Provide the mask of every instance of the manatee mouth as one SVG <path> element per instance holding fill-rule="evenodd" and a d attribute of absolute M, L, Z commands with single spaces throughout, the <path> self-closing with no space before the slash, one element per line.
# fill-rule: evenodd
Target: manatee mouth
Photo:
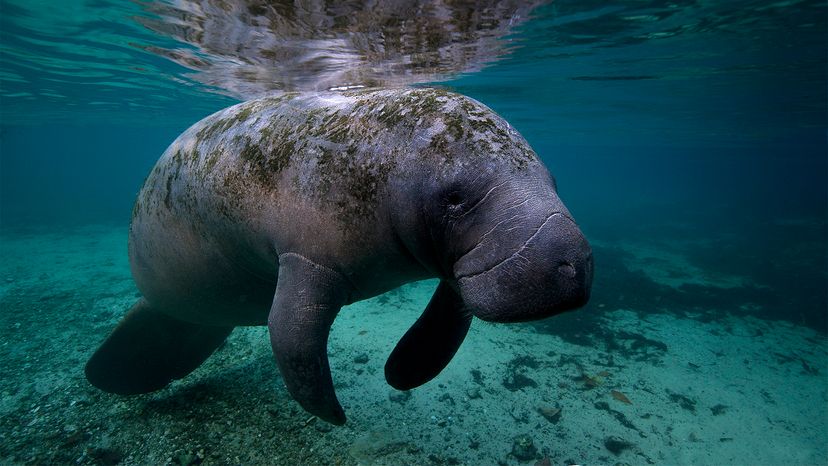
<path fill-rule="evenodd" d="M 540 319 L 582 306 L 589 300 L 593 272 L 592 251 L 583 235 L 571 217 L 562 212 L 555 212 L 548 215 L 526 240 L 510 254 L 497 260 L 489 258 L 490 264 L 480 266 L 487 258 L 485 248 L 470 251 L 462 257 L 465 262 L 456 266 L 457 270 L 477 265 L 474 272 L 458 273 L 456 277 L 457 286 L 464 302 L 476 317 L 493 322 L 514 322 Z"/>
<path fill-rule="evenodd" d="M 525 250 L 528 244 L 539 235 L 544 226 L 548 224 L 555 216 L 564 216 L 574 223 L 574 219 L 566 215 L 561 211 L 550 213 L 544 220 L 516 251 L 504 258 L 491 265 L 486 266 L 479 271 L 471 272 L 459 273 L 455 275 L 455 279 L 459 282 L 464 279 L 469 279 L 484 274 L 488 273 L 507 263 L 517 257 L 522 257 L 521 252 Z M 483 243 L 481 242 L 469 251 L 464 254 L 458 259 L 456 268 L 463 268 L 462 264 L 464 263 L 464 259 L 468 260 L 467 258 L 474 254 Z"/>

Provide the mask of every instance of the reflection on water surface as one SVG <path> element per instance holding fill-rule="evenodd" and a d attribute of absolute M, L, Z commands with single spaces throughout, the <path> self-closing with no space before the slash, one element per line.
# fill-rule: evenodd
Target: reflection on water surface
<path fill-rule="evenodd" d="M 510 41 L 503 39 L 513 28 L 526 20 L 539 1 L 504 1 L 490 0 L 470 2 L 435 1 L 269 2 L 254 0 L 177 0 L 170 3 L 154 3 L 147 6 L 152 15 L 140 19 L 150 29 L 193 47 L 146 47 L 150 50 L 198 73 L 192 77 L 206 84 L 222 89 L 236 97 L 249 98 L 272 90 L 322 90 L 355 86 L 393 86 L 446 79 L 458 73 L 476 71 L 510 49 Z"/>

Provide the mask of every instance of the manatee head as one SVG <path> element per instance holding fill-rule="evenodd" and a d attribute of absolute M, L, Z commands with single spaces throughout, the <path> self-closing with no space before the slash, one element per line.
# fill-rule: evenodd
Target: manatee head
<path fill-rule="evenodd" d="M 593 271 L 591 249 L 584 236 L 557 194 L 554 181 L 539 163 L 520 170 L 491 170 L 482 175 L 471 175 L 475 180 L 464 180 L 462 174 L 446 191 L 443 202 L 445 213 L 435 226 L 447 247 L 451 270 L 447 273 L 469 310 L 484 321 L 511 322 L 539 319 L 585 305 L 589 298 Z"/>
<path fill-rule="evenodd" d="M 558 195 L 555 181 L 529 145 L 508 123 L 481 104 L 465 97 L 453 96 L 460 104 L 445 107 L 440 118 L 449 123 L 432 126 L 430 137 L 443 142 L 430 158 L 428 182 L 418 188 L 420 192 L 422 223 L 428 231 L 419 241 L 429 244 L 416 252 L 428 257 L 439 275 L 456 290 L 470 312 L 481 319 L 494 322 L 512 322 L 539 319 L 584 305 L 589 300 L 593 269 L 591 247 Z M 445 133 L 434 132 L 433 127 L 446 128 Z"/>

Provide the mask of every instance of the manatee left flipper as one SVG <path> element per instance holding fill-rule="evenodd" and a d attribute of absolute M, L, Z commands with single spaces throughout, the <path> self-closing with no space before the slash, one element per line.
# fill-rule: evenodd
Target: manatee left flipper
<path fill-rule="evenodd" d="M 91 384 L 107 392 L 125 395 L 145 393 L 161 389 L 173 380 L 182 378 L 197 368 L 223 343 L 234 327 L 208 326 L 190 323 L 169 317 L 152 309 L 145 299 L 140 298 L 86 364 L 85 374 Z"/>
<path fill-rule="evenodd" d="M 389 356 L 385 366 L 385 378 L 391 386 L 400 390 L 408 390 L 424 384 L 438 375 L 448 364 L 465 338 L 471 323 L 471 313 L 467 311 L 461 298 L 446 281 L 441 281 L 428 305 L 422 315 L 406 333 Z"/>
<path fill-rule="evenodd" d="M 307 411 L 332 424 L 341 425 L 345 423 L 345 414 L 336 397 L 329 367 L 327 352 L 327 341 L 331 326 L 341 307 L 347 303 L 350 287 L 342 275 L 295 253 L 284 253 L 279 256 L 279 271 L 275 297 L 268 319 L 271 343 L 277 363 L 289 393 Z"/>

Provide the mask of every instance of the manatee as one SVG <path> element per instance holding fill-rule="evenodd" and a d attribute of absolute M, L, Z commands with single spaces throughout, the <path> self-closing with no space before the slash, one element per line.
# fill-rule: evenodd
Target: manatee
<path fill-rule="evenodd" d="M 308 412 L 336 425 L 346 420 L 334 390 L 326 352 L 330 327 L 342 306 L 380 294 L 412 281 L 435 277 L 440 281 L 427 307 L 390 354 L 385 366 L 386 381 L 397 389 L 408 390 L 431 380 L 448 364 L 466 335 L 473 317 L 501 323 L 540 319 L 582 306 L 589 298 L 593 270 L 591 248 L 557 193 L 556 183 L 531 147 L 506 121 L 474 99 L 439 89 L 407 88 L 270 96 L 242 103 L 207 117 L 184 132 L 166 150 L 148 176 L 136 200 L 130 225 L 128 246 L 132 275 L 142 295 L 86 364 L 86 377 L 96 387 L 119 395 L 156 391 L 189 374 L 216 350 L 236 326 L 267 325 L 275 358 L 289 393 Z"/>

